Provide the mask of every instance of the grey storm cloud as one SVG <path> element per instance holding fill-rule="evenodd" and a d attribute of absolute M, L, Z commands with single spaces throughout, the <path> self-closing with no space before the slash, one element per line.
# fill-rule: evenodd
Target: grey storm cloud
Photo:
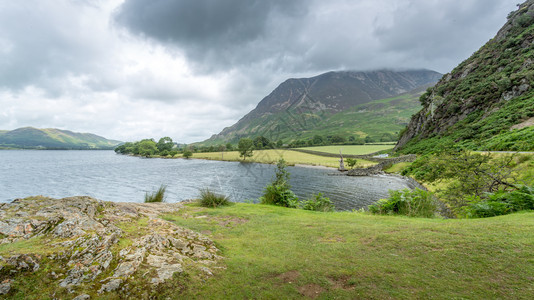
<path fill-rule="evenodd" d="M 491 37 L 498 28 L 495 24 L 504 24 L 503 11 L 513 10 L 512 1 L 490 0 L 406 0 L 392 1 L 384 0 L 362 1 L 335 0 L 329 1 L 293 1 L 231 0 L 227 1 L 209 0 L 202 1 L 174 0 L 145 1 L 141 0 L 126 0 L 117 11 L 114 17 L 116 23 L 134 34 L 173 46 L 183 51 L 199 71 L 225 70 L 257 64 L 269 69 L 296 72 L 346 68 L 354 69 L 427 67 L 444 72 L 458 63 L 459 56 L 469 55 Z"/>
<path fill-rule="evenodd" d="M 155 1 L 131 0 L 124 2 L 115 15 L 116 23 L 127 28 L 130 32 L 159 41 L 166 44 L 175 44 L 185 51 L 187 56 L 201 64 L 210 64 L 206 69 L 226 69 L 235 65 L 245 64 L 269 57 L 281 52 L 286 41 L 272 43 L 274 39 L 284 34 L 279 31 L 275 36 L 272 30 L 277 28 L 283 31 L 290 31 L 296 29 L 279 26 L 280 22 L 286 26 L 296 22 L 307 14 L 306 2 L 302 0 L 287 1 L 283 0 L 266 1 L 262 0 L 233 0 L 221 1 L 217 0 L 189 1 L 160 0 Z"/>

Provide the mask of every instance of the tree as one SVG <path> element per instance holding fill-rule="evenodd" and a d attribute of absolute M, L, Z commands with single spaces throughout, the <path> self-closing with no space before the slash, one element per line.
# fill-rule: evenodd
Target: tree
<path fill-rule="evenodd" d="M 507 155 L 499 157 L 493 157 L 490 153 L 486 154 L 472 153 L 466 150 L 459 150 L 447 148 L 437 152 L 433 155 L 424 156 L 415 161 L 405 172 L 414 174 L 416 179 L 431 182 L 437 182 L 446 181 L 447 183 L 444 189 L 438 191 L 438 193 L 453 210 L 458 213 L 466 206 L 473 197 L 484 198 L 490 193 L 494 193 L 500 191 L 512 191 L 518 189 L 515 184 L 518 180 L 520 172 L 514 169 L 517 164 L 513 155 Z"/>
<path fill-rule="evenodd" d="M 318 135 L 314 135 L 312 139 L 313 144 L 316 145 L 322 145 L 324 142 L 324 138 L 322 136 Z"/>
<path fill-rule="evenodd" d="M 134 152 L 135 147 L 134 143 L 128 142 L 126 142 L 126 143 L 117 147 L 116 147 L 114 151 L 117 153 L 124 154 L 129 154 Z"/>
<path fill-rule="evenodd" d="M 271 145 L 271 141 L 267 138 L 263 136 L 258 136 L 254 139 L 254 143 L 255 149 L 262 149 L 269 148 Z"/>
<path fill-rule="evenodd" d="M 184 158 L 188 159 L 189 158 L 193 155 L 192 151 L 188 149 L 184 149 L 183 154 L 182 154 Z"/>
<path fill-rule="evenodd" d="M 226 150 L 228 151 L 232 151 L 233 149 L 233 145 L 231 143 L 227 143 L 226 146 Z"/>
<path fill-rule="evenodd" d="M 341 144 L 345 142 L 345 140 L 342 136 L 338 135 L 335 135 L 331 137 L 331 142 L 334 144 Z"/>
<path fill-rule="evenodd" d="M 157 148 L 159 152 L 167 151 L 167 152 L 171 151 L 174 145 L 173 140 L 169 137 L 161 137 L 157 144 Z"/>
<path fill-rule="evenodd" d="M 155 140 L 149 139 L 145 139 L 141 141 L 140 141 L 137 146 L 137 150 L 135 154 L 146 156 L 150 156 L 153 155 L 158 152 L 158 150 L 154 141 Z"/>
<path fill-rule="evenodd" d="M 238 150 L 241 158 L 242 156 L 244 161 L 246 157 L 250 157 L 254 154 L 253 153 L 254 144 L 252 140 L 248 138 L 243 138 L 239 140 L 238 145 Z"/>

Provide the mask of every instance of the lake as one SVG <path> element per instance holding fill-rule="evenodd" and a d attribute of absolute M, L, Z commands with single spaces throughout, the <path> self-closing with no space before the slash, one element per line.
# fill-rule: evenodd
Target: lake
<path fill-rule="evenodd" d="M 87 195 L 101 200 L 120 202 L 143 202 L 145 193 L 154 191 L 162 184 L 167 185 L 166 202 L 176 202 L 196 198 L 199 194 L 199 189 L 206 188 L 229 196 L 231 201 L 238 202 L 257 201 L 266 185 L 270 183 L 274 175 L 275 166 L 255 163 L 227 162 L 190 159 L 150 159 L 119 155 L 111 151 L 78 151 L 0 150 L 0 202 L 8 202 L 18 198 L 41 195 L 57 198 L 82 195 Z M 339 174 L 337 170 L 309 167 L 288 167 L 291 177 L 292 190 L 302 199 L 320 191 L 333 201 L 337 210 L 359 209 L 388 196 L 388 189 L 402 189 L 408 187 L 408 183 L 400 178 L 389 176 L 363 177 L 333 176 Z"/>

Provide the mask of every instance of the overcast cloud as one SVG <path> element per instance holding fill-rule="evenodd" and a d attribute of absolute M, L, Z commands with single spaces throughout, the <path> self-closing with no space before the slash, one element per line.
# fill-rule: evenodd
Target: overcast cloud
<path fill-rule="evenodd" d="M 0 0 L 0 129 L 9 130 L 25 126 L 44 128 L 51 127 L 98 134 L 108 138 L 129 141 L 149 137 L 171 136 L 175 141 L 188 143 L 205 139 L 237 121 L 280 83 L 289 77 L 307 77 L 333 70 L 364 70 L 384 68 L 424 68 L 446 73 L 488 41 L 506 21 L 506 15 L 516 8 L 516 0 L 333 0 L 329 1 L 311 0 L 124 0 L 48 0 L 20 1 Z"/>

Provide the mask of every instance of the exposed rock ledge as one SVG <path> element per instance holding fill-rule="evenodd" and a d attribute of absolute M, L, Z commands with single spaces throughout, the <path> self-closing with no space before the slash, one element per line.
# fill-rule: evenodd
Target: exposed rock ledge
<path fill-rule="evenodd" d="M 59 290 L 75 293 L 86 292 L 96 295 L 116 290 L 127 297 L 134 285 L 129 283 L 135 278 L 136 282 L 144 281 L 148 287 L 155 287 L 173 276 L 173 274 L 191 270 L 205 276 L 211 276 L 211 268 L 217 268 L 217 262 L 221 257 L 217 255 L 218 251 L 211 240 L 196 232 L 175 225 L 159 218 L 159 215 L 176 211 L 183 207 L 181 203 L 116 203 L 100 201 L 89 197 L 75 197 L 55 199 L 40 196 L 16 200 L 11 203 L 0 204 L 0 244 L 12 243 L 25 240 L 29 242 L 36 241 L 35 247 L 30 246 L 19 251 L 2 252 L 5 257 L 0 256 L 0 295 L 15 293 L 14 283 L 25 274 L 45 271 Z M 80 299 L 88 299 L 89 295 L 82 294 Z M 42 269 L 45 264 L 50 271 Z"/>

